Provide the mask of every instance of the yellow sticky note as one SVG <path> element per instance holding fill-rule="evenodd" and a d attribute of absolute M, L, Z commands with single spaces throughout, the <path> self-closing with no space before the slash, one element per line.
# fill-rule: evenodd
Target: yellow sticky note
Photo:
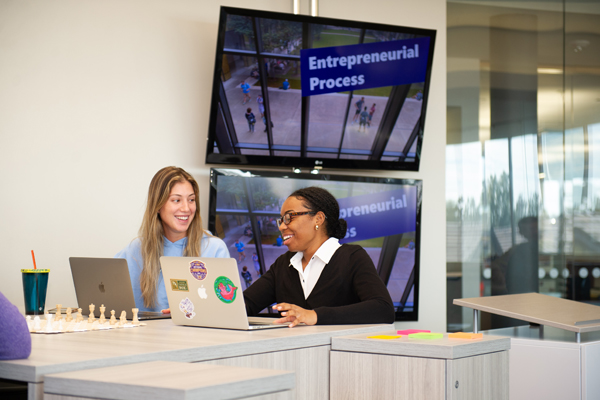
<path fill-rule="evenodd" d="M 371 336 L 367 338 L 374 339 L 380 339 L 387 340 L 401 338 L 401 335 L 378 335 L 374 336 Z"/>

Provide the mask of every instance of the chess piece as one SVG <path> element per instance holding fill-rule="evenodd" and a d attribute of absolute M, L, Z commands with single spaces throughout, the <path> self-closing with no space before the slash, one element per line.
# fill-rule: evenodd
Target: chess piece
<path fill-rule="evenodd" d="M 61 304 L 57 304 L 56 306 L 56 310 L 55 321 L 60 321 L 62 318 L 62 313 L 61 315 L 62 310 L 62 306 Z"/>
<path fill-rule="evenodd" d="M 104 305 L 102 304 L 100 307 L 100 316 L 99 321 L 100 325 L 104 324 L 106 321 L 105 315 L 104 314 L 106 309 Z"/>
<path fill-rule="evenodd" d="M 90 304 L 89 306 L 89 310 L 88 323 L 93 323 L 95 320 L 94 312 L 95 308 L 95 306 L 94 304 Z"/>
<path fill-rule="evenodd" d="M 127 322 L 126 315 L 126 311 L 122 311 L 121 315 L 120 316 L 119 326 L 124 326 Z"/>
<path fill-rule="evenodd" d="M 53 330 L 53 315 L 51 314 L 45 314 L 46 318 L 46 323 L 45 332 L 52 332 Z"/>
<path fill-rule="evenodd" d="M 139 319 L 138 318 L 138 314 L 139 310 L 138 308 L 134 308 L 132 309 L 133 317 L 132 323 L 134 326 L 138 326 L 140 323 Z"/>
<path fill-rule="evenodd" d="M 69 306 L 66 310 L 66 314 L 65 321 L 69 323 L 73 320 L 72 315 L 72 310 Z"/>
<path fill-rule="evenodd" d="M 39 316 L 35 316 L 33 322 L 33 331 L 37 331 L 41 329 L 41 320 Z"/>
<path fill-rule="evenodd" d="M 111 314 L 110 321 L 109 320 L 110 325 L 115 325 L 116 321 L 115 312 L 115 310 L 111 310 Z"/>
<path fill-rule="evenodd" d="M 83 321 L 82 309 L 80 308 L 78 308 L 78 314 L 76 318 L 76 322 L 78 323 Z"/>

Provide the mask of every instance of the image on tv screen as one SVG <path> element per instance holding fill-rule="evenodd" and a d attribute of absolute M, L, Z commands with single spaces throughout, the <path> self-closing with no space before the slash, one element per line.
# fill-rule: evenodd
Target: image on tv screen
<path fill-rule="evenodd" d="M 319 165 L 330 168 L 401 169 L 418 170 L 435 36 L 435 31 L 428 30 L 223 7 L 221 13 L 209 128 L 208 163 L 303 166 Z"/>
<path fill-rule="evenodd" d="M 397 320 L 417 320 L 420 235 L 419 231 L 422 187 L 421 181 L 417 180 L 302 174 L 267 171 L 253 171 L 233 169 L 211 169 L 211 182 L 208 227 L 211 232 L 225 241 L 232 257 L 237 259 L 241 282 L 244 290 L 266 272 L 278 257 L 286 252 L 276 221 L 280 216 L 280 208 L 287 197 L 295 190 L 310 186 L 318 186 L 327 190 L 335 196 L 340 206 L 340 217 L 346 220 L 348 226 L 346 236 L 339 243 L 351 243 L 361 245 L 371 257 L 378 272 L 387 287 L 395 306 Z"/>

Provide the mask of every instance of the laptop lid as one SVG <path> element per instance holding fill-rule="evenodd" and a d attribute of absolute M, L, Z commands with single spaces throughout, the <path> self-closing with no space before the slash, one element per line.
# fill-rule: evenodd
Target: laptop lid
<path fill-rule="evenodd" d="M 272 324 L 273 319 L 261 319 L 262 324 L 258 326 L 250 326 L 245 307 L 237 261 L 232 258 L 176 257 L 162 257 L 160 259 L 172 320 L 178 325 L 245 330 L 256 328 L 275 327 L 284 327 L 288 325 Z"/>
<path fill-rule="evenodd" d="M 136 307 L 127 263 L 126 259 L 116 258 L 96 258 L 70 257 L 69 260 L 78 304 L 84 315 L 89 315 L 89 304 L 95 304 L 94 316 L 100 317 L 100 305 L 106 306 L 105 317 L 110 319 L 110 311 L 115 309 L 115 317 L 119 317 L 122 311 L 126 311 L 128 320 L 133 318 L 132 309 Z M 159 318 L 169 318 L 168 313 L 165 317 L 159 313 L 139 312 L 138 319 Z"/>

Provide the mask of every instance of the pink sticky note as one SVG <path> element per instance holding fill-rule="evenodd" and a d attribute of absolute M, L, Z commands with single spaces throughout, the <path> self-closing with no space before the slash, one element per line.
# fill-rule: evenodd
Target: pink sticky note
<path fill-rule="evenodd" d="M 428 330 L 421 330 L 410 329 L 406 330 L 398 330 L 397 333 L 399 335 L 407 335 L 417 333 L 429 333 L 432 331 Z"/>

